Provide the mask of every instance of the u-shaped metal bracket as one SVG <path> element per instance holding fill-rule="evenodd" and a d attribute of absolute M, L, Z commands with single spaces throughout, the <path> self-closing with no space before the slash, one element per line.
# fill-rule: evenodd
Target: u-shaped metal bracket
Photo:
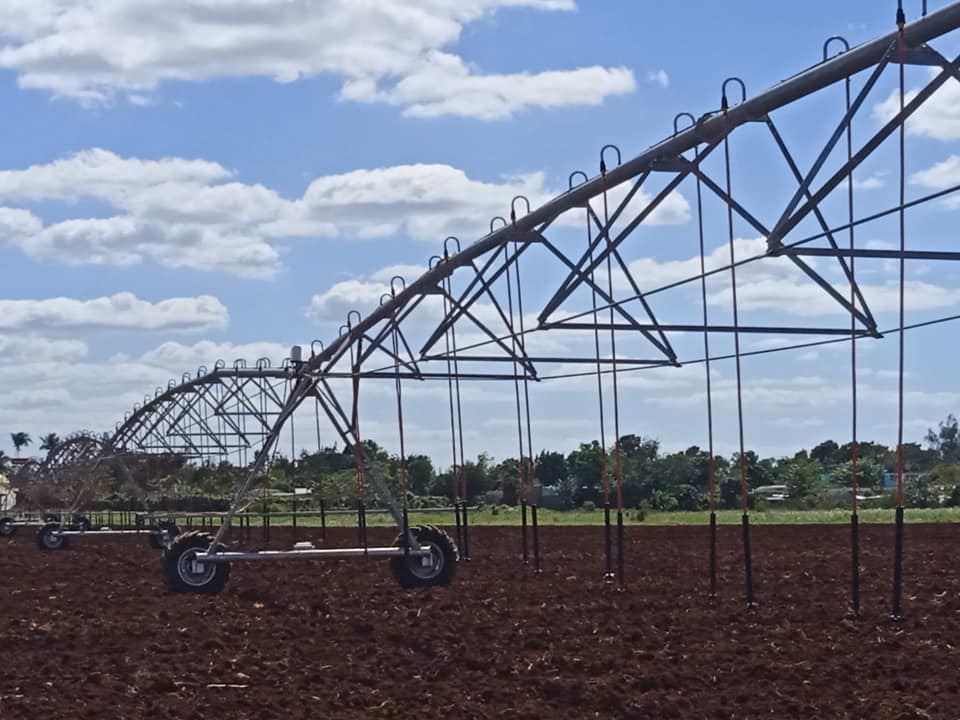
<path fill-rule="evenodd" d="M 167 390 L 168 389 L 169 390 L 175 388 L 178 384 L 175 379 L 171 378 L 168 382 Z"/>
<path fill-rule="evenodd" d="M 243 369 L 247 367 L 247 363 L 246 360 L 241 358 L 242 359 L 236 359 L 233 364 L 234 369 Z"/>
<path fill-rule="evenodd" d="M 363 317 L 359 311 L 355 310 L 348 311 L 347 320 L 347 326 L 349 330 L 353 330 L 353 318 L 355 314 L 358 322 L 362 321 Z"/>
<path fill-rule="evenodd" d="M 829 50 L 831 45 L 835 42 L 840 42 L 844 48 L 838 53 L 838 55 L 843 53 L 849 51 L 850 47 L 849 43 L 843 36 L 835 35 L 830 37 L 824 42 L 823 49 L 823 61 L 826 62 L 829 58 Z"/>
<path fill-rule="evenodd" d="M 461 252 L 461 247 L 460 242 L 458 238 L 454 236 L 448 236 L 444 241 L 443 245 L 444 251 L 444 257 L 448 259 L 450 255 L 449 248 L 449 243 L 451 240 L 455 243 L 456 251 L 452 254 L 457 254 Z"/>
<path fill-rule="evenodd" d="M 338 333 L 340 337 L 344 336 L 345 333 L 350 331 L 350 326 L 347 324 L 343 325 L 341 325 L 339 329 L 339 333 Z"/>
<path fill-rule="evenodd" d="M 311 352 L 311 358 L 315 358 L 318 354 L 316 350 L 317 346 L 319 346 L 321 354 L 324 350 L 324 345 L 322 341 L 318 339 L 316 339 L 311 342 L 310 346 Z"/>
<path fill-rule="evenodd" d="M 221 369 L 225 368 L 226 364 L 224 360 L 223 359 L 219 359 L 215 361 L 214 369 L 215 371 Z"/>
<path fill-rule="evenodd" d="M 165 391 L 163 389 L 160 385 L 155 388 L 155 393 L 154 398 L 156 398 Z"/>
<path fill-rule="evenodd" d="M 530 214 L 531 210 L 530 200 L 525 195 L 516 195 L 511 202 L 511 211 L 510 216 L 511 220 L 511 224 L 515 224 L 517 219 L 516 206 L 518 200 L 522 200 L 526 206 L 526 214 Z"/>
<path fill-rule="evenodd" d="M 256 360 L 256 367 L 259 371 L 270 367 L 271 363 L 270 359 L 266 357 L 262 357 Z"/>
<path fill-rule="evenodd" d="M 392 293 L 382 293 L 380 300 L 380 307 L 383 307 L 385 304 L 393 299 Z"/>
<path fill-rule="evenodd" d="M 606 175 L 607 167 L 605 160 L 605 155 L 607 150 L 611 149 L 616 152 L 617 162 L 617 166 L 621 165 L 622 161 L 622 156 L 619 147 L 613 144 L 607 144 L 601 148 L 600 155 L 600 169 L 601 175 Z"/>
<path fill-rule="evenodd" d="M 150 394 L 145 394 L 144 399 L 144 406 L 148 405 L 154 398 L 148 395 Z"/>
<path fill-rule="evenodd" d="M 438 255 L 434 255 L 429 258 L 428 264 L 428 268 L 432 270 L 436 267 L 443 261 L 443 257 Z"/>
<path fill-rule="evenodd" d="M 390 285 L 391 293 L 395 298 L 398 293 L 396 287 L 397 280 L 400 284 L 400 291 L 401 293 L 406 290 L 406 284 L 405 280 L 402 276 L 396 275 L 391 278 Z"/>
<path fill-rule="evenodd" d="M 189 372 L 184 372 L 181 377 L 181 384 L 188 382 L 191 380 L 191 376 Z"/>
<path fill-rule="evenodd" d="M 746 89 L 745 84 L 741 78 L 735 76 L 726 79 L 722 86 L 722 91 L 721 108 L 722 112 L 726 113 L 730 107 L 728 101 L 727 88 L 730 83 L 735 83 L 739 85 L 741 90 L 741 104 L 746 101 Z"/>
<path fill-rule="evenodd" d="M 204 376 L 208 374 L 209 371 L 205 365 L 202 365 L 198 367 L 196 376 L 199 378 Z"/>
<path fill-rule="evenodd" d="M 588 176 L 585 172 L 580 170 L 576 170 L 569 175 L 568 182 L 568 190 L 571 190 L 575 187 L 574 182 L 574 178 L 578 176 L 582 177 L 582 182 L 576 184 L 579 185 L 585 183 L 589 180 Z"/>
<path fill-rule="evenodd" d="M 506 219 L 501 216 L 494 216 L 490 221 L 490 233 L 495 232 L 494 223 L 495 221 L 500 220 L 503 228 L 508 226 Z"/>
<path fill-rule="evenodd" d="M 680 133 L 679 122 L 682 118 L 688 118 L 690 121 L 690 125 L 685 129 L 689 129 L 696 126 L 697 122 L 696 118 L 690 112 L 681 112 L 676 115 L 673 122 L 674 136 Z"/>

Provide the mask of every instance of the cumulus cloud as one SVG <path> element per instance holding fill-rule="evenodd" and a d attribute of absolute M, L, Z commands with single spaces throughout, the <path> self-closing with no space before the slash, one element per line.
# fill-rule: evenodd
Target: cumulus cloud
<path fill-rule="evenodd" d="M 863 178 L 855 177 L 853 184 L 854 190 L 859 190 L 866 191 L 883 189 L 886 185 L 886 172 L 877 172 Z"/>
<path fill-rule="evenodd" d="M 919 108 L 910 117 L 907 122 L 907 133 L 911 135 L 922 136 L 945 141 L 960 139 L 960 83 L 949 79 Z M 893 90 L 887 98 L 873 107 L 873 117 L 881 122 L 888 122 L 899 112 L 900 102 L 899 90 Z M 905 103 L 911 102 L 918 94 L 918 89 L 911 89 L 905 95 Z"/>
<path fill-rule="evenodd" d="M 805 275 L 786 257 L 759 259 L 737 269 L 737 293 L 739 307 L 744 310 L 771 310 L 796 316 L 809 317 L 848 314 L 845 309 Z M 629 266 L 635 277 L 642 277 L 652 288 L 684 280 L 700 274 L 700 258 L 696 256 L 684 260 L 660 261 L 653 258 L 644 258 L 633 261 Z M 906 309 L 911 310 L 927 310 L 954 306 L 960 303 L 960 289 L 941 286 L 909 279 L 906 283 Z M 882 284 L 859 284 L 870 309 L 877 312 L 897 310 L 899 306 L 899 285 L 892 280 Z M 719 273 L 709 279 L 708 304 L 729 307 L 732 299 L 728 273 Z M 735 256 L 738 260 L 765 255 L 767 242 L 762 238 L 735 240 Z M 707 272 L 729 265 L 729 248 L 721 245 L 704 258 Z M 841 282 L 834 288 L 844 296 L 849 294 L 849 286 Z M 808 263 L 815 266 L 824 264 L 805 258 Z"/>
<path fill-rule="evenodd" d="M 151 103 L 150 93 L 164 80 L 197 81 L 220 77 L 258 76 L 285 83 L 309 76 L 332 74 L 342 79 L 341 98 L 352 101 L 388 103 L 402 107 L 407 115 L 421 117 L 456 115 L 490 120 L 508 117 L 526 108 L 600 104 L 607 96 L 631 92 L 635 84 L 631 70 L 596 66 L 534 73 L 482 74 L 461 57 L 443 49 L 457 42 L 463 27 L 503 8 L 524 7 L 542 11 L 569 11 L 575 9 L 574 0 L 382 0 L 378 2 L 290 0 L 275 3 L 262 0 L 196 0 L 186 3 L 159 3 L 152 0 L 92 0 L 68 6 L 57 0 L 6 3 L 0 10 L 0 66 L 17 71 L 21 87 L 42 89 L 87 103 L 103 103 L 121 96 L 138 105 Z"/>
<path fill-rule="evenodd" d="M 60 360 L 69 362 L 82 360 L 88 353 L 88 347 L 85 342 L 71 339 L 53 339 L 31 335 L 17 334 L 15 335 L 0 335 L 0 363 L 7 362 L 25 362 L 56 358 Z"/>
<path fill-rule="evenodd" d="M 144 353 L 139 357 L 139 361 L 154 367 L 177 370 L 187 370 L 204 366 L 211 370 L 219 359 L 231 366 L 234 361 L 241 359 L 249 363 L 262 358 L 269 360 L 273 366 L 279 366 L 290 353 L 290 348 L 273 342 L 261 342 L 238 344 L 227 342 L 220 343 L 205 340 L 189 345 L 173 341 L 164 342 L 159 346 Z"/>
<path fill-rule="evenodd" d="M 272 278 L 280 269 L 280 255 L 275 244 L 289 238 L 374 238 L 400 236 L 437 243 L 447 235 L 459 235 L 467 242 L 486 233 L 492 216 L 508 214 L 511 197 L 522 194 L 529 198 L 534 208 L 560 192 L 549 187 L 541 171 L 489 181 L 471 178 L 461 169 L 441 164 L 420 164 L 358 170 L 314 179 L 299 199 L 288 199 L 264 185 L 236 182 L 231 172 L 215 162 L 174 158 L 152 160 L 122 157 L 102 149 L 89 149 L 51 163 L 0 172 L 0 220 L 0 237 L 32 257 L 66 263 L 127 266 L 150 262 L 169 267 L 224 272 L 243 277 Z M 68 217 L 47 225 L 29 210 L 12 204 L 54 200 L 62 202 L 65 213 L 81 214 L 85 198 L 105 202 L 117 212 L 107 217 Z M 690 206 L 680 193 L 673 193 L 649 219 L 649 224 L 675 224 L 689 220 Z M 651 198 L 642 191 L 632 201 L 631 212 Z M 614 204 L 626 193 L 624 184 L 609 193 Z M 559 222 L 583 222 L 570 217 Z"/>
<path fill-rule="evenodd" d="M 118 293 L 112 296 L 83 300 L 63 297 L 33 300 L 0 300 L 0 330 L 29 330 L 35 332 L 41 330 L 120 330 L 124 329 L 180 331 L 198 331 L 225 328 L 230 317 L 226 308 L 217 298 L 208 295 L 168 299 L 153 303 L 138 298 L 131 293 Z"/>

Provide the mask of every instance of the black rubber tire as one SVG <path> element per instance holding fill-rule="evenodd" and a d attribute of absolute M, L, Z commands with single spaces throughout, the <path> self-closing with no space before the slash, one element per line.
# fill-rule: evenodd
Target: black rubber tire
<path fill-rule="evenodd" d="M 57 537 L 52 534 L 60 529 L 60 524 L 57 522 L 51 522 L 44 525 L 38 530 L 36 539 L 38 548 L 44 551 L 66 550 L 69 546 L 69 539 L 66 535 Z"/>
<path fill-rule="evenodd" d="M 168 538 L 171 542 L 181 534 L 181 529 L 172 521 L 162 521 L 158 523 L 156 528 L 151 530 L 148 535 L 148 542 L 151 548 L 162 551 L 166 549 L 166 545 L 161 538 L 160 533 L 152 531 L 156 529 L 165 530 Z"/>
<path fill-rule="evenodd" d="M 199 551 L 206 551 L 213 539 L 212 535 L 197 531 L 191 531 L 177 536 L 163 554 L 162 564 L 166 583 L 172 593 L 217 594 L 221 592 L 230 578 L 230 563 L 209 563 L 209 569 L 201 575 L 190 575 L 186 563 L 190 562 L 189 558 Z M 221 544 L 218 549 L 226 549 Z"/>
<path fill-rule="evenodd" d="M 432 550 L 434 563 L 431 568 L 424 568 L 420 557 L 397 557 L 390 560 L 391 571 L 395 579 L 402 588 L 409 589 L 421 587 L 432 587 L 449 586 L 455 578 L 460 559 L 458 547 L 452 538 L 443 530 L 432 525 L 412 526 L 410 530 L 421 546 L 428 546 Z M 394 542 L 397 547 L 403 547 L 405 539 L 401 533 Z"/>
<path fill-rule="evenodd" d="M 72 525 L 72 529 L 73 529 L 85 532 L 90 532 L 92 529 L 92 522 L 85 516 L 75 516 Z"/>
<path fill-rule="evenodd" d="M 4 517 L 0 519 L 0 537 L 10 537 L 16 534 L 17 528 L 12 518 Z"/>

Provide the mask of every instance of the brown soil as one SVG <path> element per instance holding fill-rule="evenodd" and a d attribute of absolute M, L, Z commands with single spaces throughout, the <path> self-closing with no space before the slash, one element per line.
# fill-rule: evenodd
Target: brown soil
<path fill-rule="evenodd" d="M 904 621 L 899 629 L 888 623 L 893 539 L 890 527 L 863 527 L 863 620 L 848 620 L 849 534 L 845 527 L 753 527 L 757 611 L 744 610 L 739 528 L 720 528 L 720 603 L 708 605 L 705 527 L 628 528 L 627 590 L 621 592 L 602 582 L 602 528 L 543 528 L 544 573 L 535 577 L 518 563 L 519 528 L 471 528 L 473 558 L 449 589 L 399 591 L 383 561 L 236 563 L 227 591 L 216 597 L 170 595 L 161 580 L 159 555 L 140 537 L 81 537 L 65 552 L 39 552 L 28 529 L 0 546 L 0 718 L 175 718 L 179 719 L 412 718 L 954 718 L 960 716 L 960 574 L 955 563 L 958 527 L 913 525 L 906 530 Z M 351 543 L 356 531 L 336 530 L 326 545 Z M 290 530 L 273 528 L 273 541 L 290 540 Z M 388 543 L 393 533 L 380 530 L 371 534 Z M 299 540 L 318 533 L 300 530 Z"/>

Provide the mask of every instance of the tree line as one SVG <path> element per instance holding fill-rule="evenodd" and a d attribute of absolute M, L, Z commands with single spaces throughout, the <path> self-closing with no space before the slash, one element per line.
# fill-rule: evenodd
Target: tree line
<path fill-rule="evenodd" d="M 710 453 L 695 445 L 679 452 L 662 453 L 658 441 L 630 433 L 620 438 L 619 447 L 624 507 L 660 510 L 704 510 L 709 503 Z M 833 507 L 849 503 L 852 474 L 852 444 L 827 440 L 808 450 L 802 450 L 789 457 L 760 457 L 752 450 L 745 454 L 746 478 L 750 504 L 766 502 L 756 489 L 783 486 L 780 503 L 794 508 Z M 534 472 L 542 501 L 563 509 L 598 506 L 604 502 L 604 467 L 612 499 L 614 484 L 614 447 L 605 449 L 594 439 L 567 453 L 544 450 L 535 457 Z M 905 499 L 907 506 L 960 505 L 960 427 L 952 414 L 926 435 L 924 443 L 906 443 L 903 447 L 903 466 L 907 477 Z M 314 499 L 323 498 L 328 505 L 350 507 L 357 502 L 357 482 L 353 449 L 334 445 L 311 452 L 304 451 L 294 460 L 280 456 L 270 465 L 265 484 L 276 493 L 290 492 L 296 487 L 310 488 Z M 497 461 L 485 452 L 465 462 L 462 470 L 468 502 L 514 505 L 520 501 L 521 462 L 515 457 Z M 438 468 L 429 456 L 417 453 L 406 457 L 407 488 L 412 506 L 448 504 L 454 497 L 454 468 Z M 863 496 L 872 497 L 878 505 L 893 502 L 884 479 L 897 472 L 898 452 L 874 441 L 858 443 L 858 482 Z M 233 492 L 245 473 L 238 467 L 226 464 L 183 467 L 175 477 L 177 497 L 193 494 L 220 496 Z M 737 453 L 729 457 L 716 456 L 713 461 L 718 509 L 735 509 L 741 505 L 740 459 Z M 363 442 L 375 473 L 396 493 L 400 492 L 400 459 L 371 440 Z"/>
<path fill-rule="evenodd" d="M 630 433 L 620 438 L 619 449 L 624 507 L 660 510 L 704 510 L 709 502 L 710 454 L 696 445 L 674 453 L 662 453 L 658 441 Z M 776 501 L 791 507 L 832 507 L 849 504 L 852 473 L 852 444 L 827 440 L 808 450 L 802 450 L 789 457 L 762 457 L 750 450 L 745 455 L 746 479 L 750 504 L 766 503 L 769 496 L 754 491 L 782 485 Z M 567 453 L 543 450 L 534 459 L 539 502 L 563 509 L 600 506 L 604 500 L 604 476 L 613 499 L 615 446 L 605 449 L 594 439 Z M 951 414 L 934 429 L 929 430 L 923 443 L 905 443 L 902 449 L 907 506 L 960 505 L 960 430 L 957 419 Z M 322 499 L 330 506 L 355 506 L 358 492 L 353 448 L 333 445 L 312 452 L 302 451 L 296 459 L 278 456 L 271 464 L 262 484 L 274 494 L 290 493 L 295 488 L 308 488 L 314 501 Z M 516 457 L 495 461 L 488 453 L 482 453 L 462 465 L 467 502 L 514 505 L 521 499 L 521 463 Z M 173 498 L 228 498 L 245 478 L 246 469 L 224 462 L 183 466 L 167 479 L 165 494 Z M 438 468 L 428 455 L 412 454 L 405 461 L 410 506 L 445 505 L 454 499 L 454 476 L 460 477 L 461 469 Z M 883 479 L 898 471 L 898 451 L 875 442 L 858 443 L 858 481 L 862 495 L 884 505 L 893 501 Z M 736 509 L 741 505 L 740 458 L 737 453 L 729 457 L 716 456 L 713 461 L 717 503 L 719 509 Z M 371 439 L 363 442 L 374 471 L 397 495 L 401 486 L 401 460 Z M 119 501 L 128 495 L 119 477 L 102 491 Z M 11 435 L 18 452 L 32 441 L 25 432 Z M 52 433 L 42 437 L 41 448 L 49 450 L 61 441 Z M 0 456 L 0 473 L 5 459 Z"/>

